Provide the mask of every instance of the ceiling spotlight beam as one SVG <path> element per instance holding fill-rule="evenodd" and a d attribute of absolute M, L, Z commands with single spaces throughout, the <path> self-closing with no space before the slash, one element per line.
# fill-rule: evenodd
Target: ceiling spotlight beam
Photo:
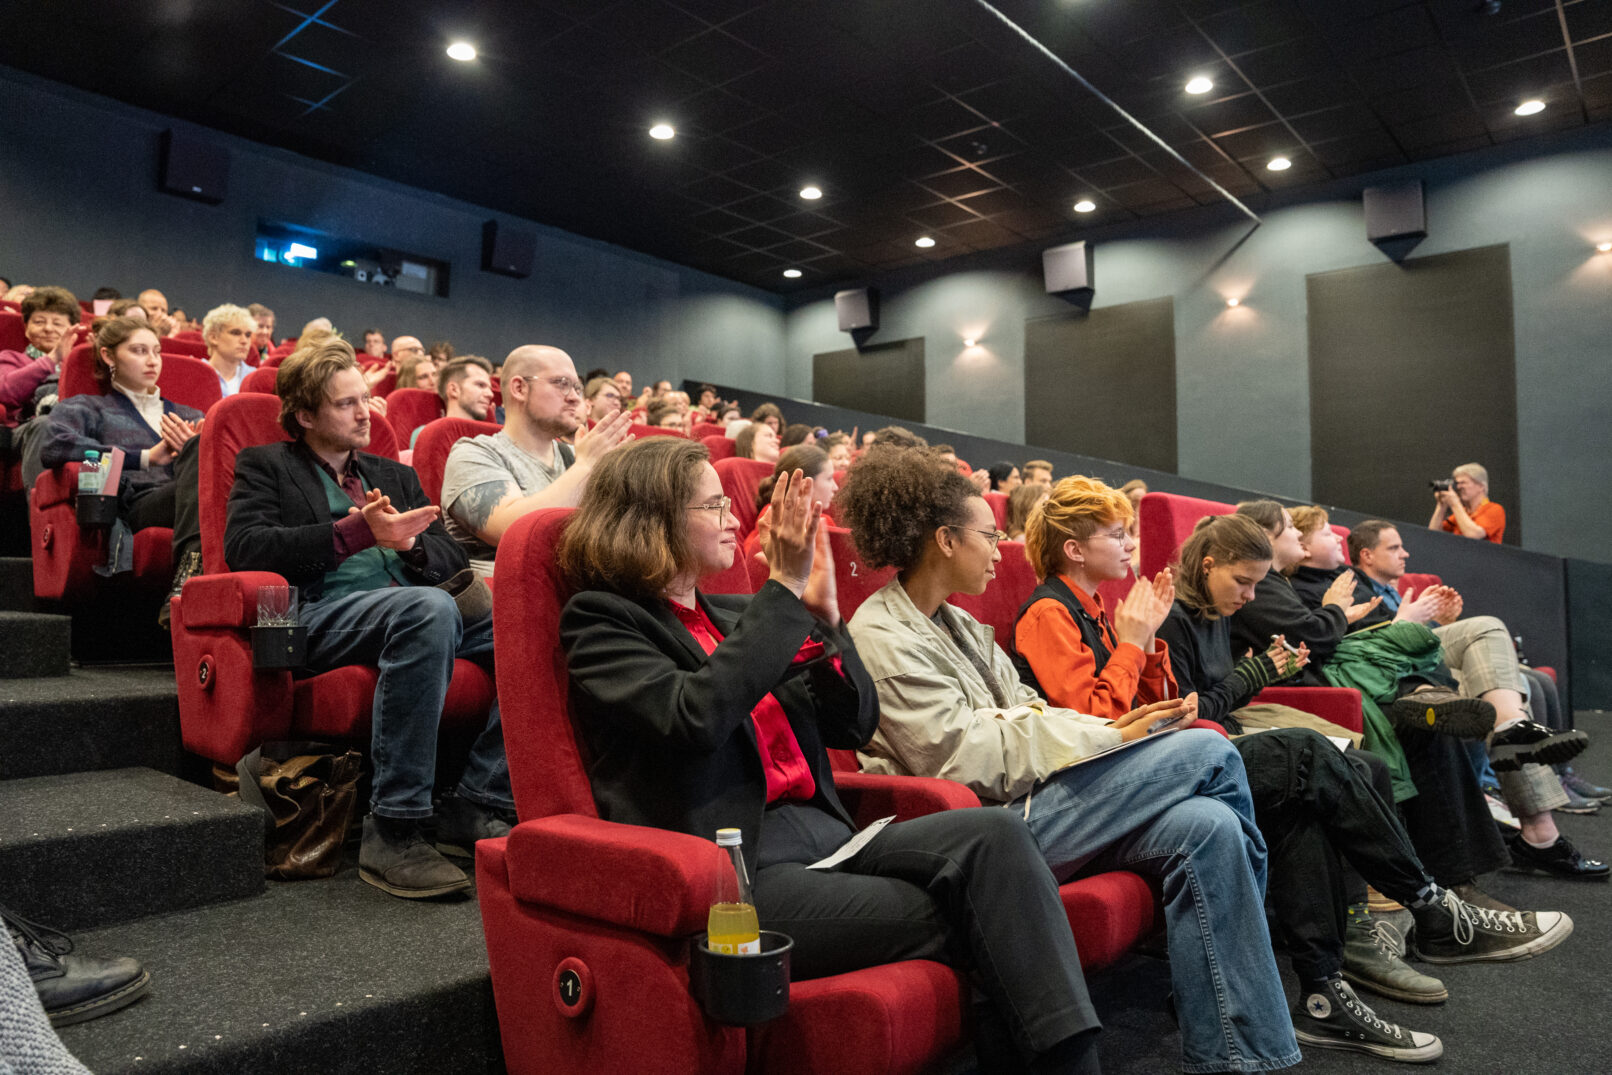
<path fill-rule="evenodd" d="M 1044 55 L 1127 122 L 1167 153 L 1177 162 L 1200 178 L 1257 225 L 1262 221 L 1250 208 L 1219 183 L 1186 160 L 1178 151 L 1099 89 L 1041 42 L 986 0 L 975 0 L 976 4 L 996 18 Z"/>

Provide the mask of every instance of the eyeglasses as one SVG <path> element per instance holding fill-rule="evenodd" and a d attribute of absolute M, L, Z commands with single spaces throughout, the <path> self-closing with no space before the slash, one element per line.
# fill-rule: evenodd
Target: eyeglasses
<path fill-rule="evenodd" d="M 561 375 L 545 379 L 547 383 L 563 395 L 573 395 L 582 396 L 585 387 L 577 380 Z"/>
<path fill-rule="evenodd" d="M 688 510 L 713 511 L 718 512 L 718 526 L 724 525 L 732 502 L 730 497 L 722 496 L 718 501 L 709 503 L 690 505 Z"/>
<path fill-rule="evenodd" d="M 997 548 L 999 542 L 1007 538 L 1007 534 L 1003 531 L 994 529 L 988 530 L 969 527 L 956 524 L 947 524 L 953 529 L 977 533 L 985 537 L 990 543 L 992 549 Z"/>

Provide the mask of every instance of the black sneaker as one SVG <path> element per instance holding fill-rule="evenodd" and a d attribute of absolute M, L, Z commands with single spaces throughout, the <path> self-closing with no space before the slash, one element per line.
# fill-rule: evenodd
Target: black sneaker
<path fill-rule="evenodd" d="M 1443 1055 L 1442 1041 L 1433 1034 L 1409 1030 L 1381 1018 L 1355 994 L 1349 984 L 1339 976 L 1324 982 L 1324 990 L 1306 993 L 1301 1006 L 1292 1013 L 1297 1040 L 1305 1046 L 1356 1051 L 1400 1062 L 1431 1062 Z"/>
<path fill-rule="evenodd" d="M 1546 848 L 1536 848 L 1526 842 L 1519 831 L 1508 836 L 1506 842 L 1514 868 L 1522 870 L 1538 870 L 1574 879 L 1607 882 L 1612 871 L 1606 862 L 1586 857 L 1576 849 L 1565 836 L 1559 836 L 1555 843 Z"/>
<path fill-rule="evenodd" d="M 1586 733 L 1576 730 L 1556 732 L 1532 720 L 1521 720 L 1495 733 L 1489 740 L 1489 754 L 1492 766 L 1497 772 L 1516 770 L 1529 763 L 1553 765 L 1571 760 L 1588 746 L 1589 739 Z"/>
<path fill-rule="evenodd" d="M 508 835 L 514 822 L 513 812 L 493 810 L 453 793 L 444 796 L 437 807 L 435 848 L 444 854 L 467 858 L 474 858 L 474 844 L 479 841 Z"/>
<path fill-rule="evenodd" d="M 371 815 L 364 819 L 359 861 L 361 879 L 393 895 L 403 898 L 429 898 L 464 892 L 471 887 L 470 879 L 457 867 L 447 861 L 425 838 L 423 824 L 419 822 L 375 817 Z"/>
<path fill-rule="evenodd" d="M 1412 910 L 1416 925 L 1413 935 L 1413 947 L 1419 959 L 1436 964 L 1453 964 L 1490 961 L 1503 962 L 1522 960 L 1554 948 L 1572 934 L 1574 924 L 1568 915 L 1558 912 L 1499 911 L 1469 903 L 1449 889 L 1444 889 L 1438 900 Z"/>
<path fill-rule="evenodd" d="M 74 944 L 66 935 L 0 909 L 12 941 L 22 957 L 47 1016 L 53 1025 L 64 1026 L 90 1020 L 126 1007 L 147 994 L 151 975 L 135 960 L 127 957 L 100 959 L 73 954 Z"/>
<path fill-rule="evenodd" d="M 1465 696 L 1447 687 L 1434 686 L 1411 692 L 1398 698 L 1388 707 L 1387 714 L 1396 730 L 1434 731 L 1460 738 L 1476 739 L 1486 736 L 1493 730 L 1497 714 L 1492 704 L 1484 700 Z"/>

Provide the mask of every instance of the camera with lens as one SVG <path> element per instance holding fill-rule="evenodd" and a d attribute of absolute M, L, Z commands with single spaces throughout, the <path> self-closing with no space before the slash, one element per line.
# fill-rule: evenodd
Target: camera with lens
<path fill-rule="evenodd" d="M 1453 487 L 1453 479 L 1447 478 L 1430 480 L 1429 484 L 1432 489 L 1436 491 L 1451 491 Z"/>

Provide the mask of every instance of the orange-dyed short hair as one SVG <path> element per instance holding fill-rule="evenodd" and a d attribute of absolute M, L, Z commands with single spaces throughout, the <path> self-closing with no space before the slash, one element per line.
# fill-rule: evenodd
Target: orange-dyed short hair
<path fill-rule="evenodd" d="M 1054 484 L 1049 499 L 1030 515 L 1025 532 L 1025 555 L 1042 579 L 1058 575 L 1064 566 L 1063 544 L 1067 539 L 1087 540 L 1102 526 L 1129 522 L 1134 513 L 1128 497 L 1100 480 L 1077 475 L 1065 478 Z"/>

